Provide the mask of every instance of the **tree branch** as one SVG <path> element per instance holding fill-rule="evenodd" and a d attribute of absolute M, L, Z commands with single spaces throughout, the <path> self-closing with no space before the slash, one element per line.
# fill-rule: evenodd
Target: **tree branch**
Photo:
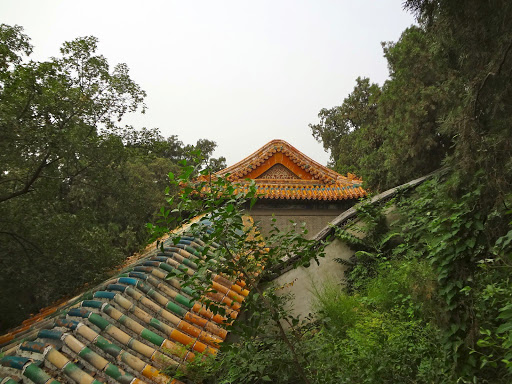
<path fill-rule="evenodd" d="M 48 163 L 47 162 L 50 155 L 49 151 L 44 157 L 40 164 L 22 189 L 7 195 L 0 196 L 0 203 L 25 194 L 33 191 L 32 186 L 39 177 L 44 169 L 45 168 L 54 162 L 60 159 L 60 157 Z"/>
<path fill-rule="evenodd" d="M 23 249 L 25 254 L 31 263 L 34 261 L 31 255 L 28 251 L 23 242 L 24 241 L 31 245 L 35 250 L 41 254 L 43 254 L 42 250 L 36 245 L 30 241 L 13 232 L 4 231 L 0 231 L 0 234 L 4 234 L 9 236 L 13 238 Z"/>
<path fill-rule="evenodd" d="M 486 83 L 491 76 L 494 76 L 500 73 L 503 66 L 509 53 L 512 48 L 512 40 L 511 40 L 508 45 L 500 62 L 496 71 L 487 73 L 476 93 L 473 105 L 473 114 L 476 119 L 477 111 L 477 106 L 480 95 L 480 94 Z"/>

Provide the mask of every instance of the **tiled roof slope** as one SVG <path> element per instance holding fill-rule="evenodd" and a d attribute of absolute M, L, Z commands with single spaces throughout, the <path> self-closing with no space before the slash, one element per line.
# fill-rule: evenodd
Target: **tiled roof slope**
<path fill-rule="evenodd" d="M 272 199 L 322 200 L 331 201 L 359 198 L 365 196 L 366 192 L 361 186 L 362 180 L 351 174 L 344 176 L 333 171 L 311 159 L 283 140 L 276 139 L 271 141 L 255 152 L 241 161 L 216 173 L 216 175 L 223 176 L 229 174 L 230 181 L 239 183 L 243 186 L 246 182 L 245 179 L 251 179 L 255 181 L 259 198 Z"/>
<path fill-rule="evenodd" d="M 182 286 L 177 278 L 166 279 L 168 273 L 178 270 L 192 276 L 202 261 L 202 250 L 205 245 L 201 238 L 188 236 L 185 232 L 177 244 L 168 240 L 164 241 L 164 248 L 155 250 L 119 275 L 62 307 L 44 311 L 38 316 L 35 324 L 28 322 L 22 332 L 8 334 L 0 337 L 0 345 L 4 354 L 0 359 L 0 384 L 13 384 L 17 382 L 43 384 L 62 383 L 97 384 L 102 382 L 126 384 L 154 383 L 159 384 L 176 384 L 180 382 L 167 374 L 164 368 L 175 368 L 188 362 L 198 353 L 216 353 L 220 344 L 228 335 L 223 326 L 236 318 L 244 298 L 248 293 L 242 281 L 232 281 L 224 276 L 212 273 L 211 292 L 206 294 L 205 298 L 224 305 L 226 309 L 226 317 L 213 313 L 200 303 L 192 300 L 194 293 L 191 288 Z"/>

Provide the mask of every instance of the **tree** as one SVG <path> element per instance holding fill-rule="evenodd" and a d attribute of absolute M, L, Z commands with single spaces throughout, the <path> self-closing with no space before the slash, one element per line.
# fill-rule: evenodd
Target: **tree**
<path fill-rule="evenodd" d="M 451 94 L 456 101 L 443 119 L 441 131 L 453 137 L 455 146 L 452 164 L 461 170 L 460 177 L 467 184 L 473 175 L 481 170 L 486 174 L 489 190 L 489 205 L 498 200 L 502 201 L 509 190 L 512 180 L 511 150 L 512 146 L 510 130 L 512 111 L 511 93 L 512 59 L 512 4 L 505 0 L 497 0 L 488 2 L 441 0 L 443 1 L 417 0 L 405 1 L 405 7 L 414 12 L 420 24 L 449 59 L 454 71 L 454 83 L 458 92 Z"/>
<path fill-rule="evenodd" d="M 3 78 L 12 68 L 12 66 L 19 64 L 23 56 L 27 56 L 31 54 L 32 50 L 32 46 L 30 45 L 28 36 L 24 35 L 22 32 L 22 27 L 18 26 L 11 27 L 4 24 L 2 24 L 0 28 L 0 41 L 2 42 L 0 45 L 0 74 Z"/>
<path fill-rule="evenodd" d="M 23 35 L 21 28 L 2 25 L 0 29 L 2 59 L 0 84 L 0 161 L 2 168 L 0 175 L 0 203 L 34 191 L 42 177 L 49 177 L 70 181 L 93 164 L 95 160 L 90 154 L 89 148 L 97 148 L 101 142 L 101 130 L 107 131 L 114 128 L 123 115 L 140 107 L 144 110 L 143 100 L 146 94 L 130 78 L 126 64 L 119 64 L 111 71 L 105 57 L 94 54 L 97 48 L 97 39 L 93 37 L 80 38 L 64 44 L 61 50 L 62 57 L 43 62 L 22 62 L 22 54 L 29 54 L 31 49 L 27 36 Z"/>
<path fill-rule="evenodd" d="M 384 54 L 388 61 L 390 77 L 381 88 L 366 79 L 358 78 L 353 92 L 346 98 L 341 106 L 330 109 L 322 109 L 319 115 L 321 120 L 319 124 L 310 124 L 314 137 L 323 142 L 325 148 L 330 150 L 332 166 L 341 173 L 351 172 L 360 175 L 372 189 L 383 190 L 439 168 L 445 157 L 451 153 L 451 136 L 440 129 L 441 121 L 457 98 L 452 97 L 460 90 L 453 78 L 449 60 L 425 31 L 419 27 L 410 27 L 403 32 L 398 43 L 383 43 Z"/>
<path fill-rule="evenodd" d="M 379 125 L 386 128 L 381 152 L 384 163 L 382 187 L 391 187 L 440 168 L 444 160 L 452 151 L 452 137 L 440 130 L 441 122 L 456 100 L 453 96 L 460 91 L 452 81 L 453 75 L 449 60 L 425 31 L 421 28 L 413 26 L 403 32 L 397 43 L 383 43 L 384 55 L 388 62 L 391 79 L 385 82 L 379 104 Z"/>
<path fill-rule="evenodd" d="M 148 233 L 144 223 L 154 219 L 157 210 L 165 200 L 161 193 L 167 184 L 167 172 L 177 169 L 177 162 L 184 159 L 183 144 L 175 135 L 165 139 L 157 129 L 139 129 L 119 124 L 123 115 L 140 107 L 144 110 L 144 92 L 130 79 L 126 65 L 118 65 L 111 71 L 106 58 L 94 54 L 98 41 L 92 37 L 77 39 L 63 45 L 61 57 L 42 62 L 27 61 L 32 48 L 21 27 L 1 25 L 0 30 L 0 259 L 2 294 L 0 298 L 0 330 L 17 325 L 27 316 L 63 297 L 68 297 L 89 284 L 99 283 L 125 258 L 146 244 Z M 161 151 L 172 142 L 177 153 L 172 156 Z M 212 152 L 215 147 L 215 142 L 205 140 Z M 41 278 L 33 279 L 32 271 L 37 271 Z"/>
<path fill-rule="evenodd" d="M 91 175 L 99 169 L 108 170 L 121 160 L 120 148 L 108 133 L 125 113 L 142 106 L 145 93 L 129 78 L 127 65 L 121 64 L 110 70 L 107 60 L 95 54 L 97 39 L 93 37 L 81 38 L 64 44 L 61 50 L 62 57 L 42 62 L 27 61 L 32 48 L 21 27 L 1 25 L 0 30 L 0 246 L 3 285 L 1 327 L 13 325 L 29 313 L 74 290 L 81 284 L 100 276 L 122 258 L 122 253 L 111 247 L 112 230 L 106 225 L 98 226 L 94 208 L 80 204 L 84 196 L 92 196 L 91 191 L 105 191 L 104 187 L 98 186 Z M 27 278 L 27 272 L 34 269 L 38 270 L 46 277 L 36 280 Z M 5 282 L 6 277 L 12 280 L 10 284 Z M 21 268 L 12 271 L 15 265 Z"/>
<path fill-rule="evenodd" d="M 330 109 L 323 108 L 318 115 L 321 121 L 317 124 L 309 124 L 315 138 L 319 141 L 323 142 L 324 148 L 331 151 L 331 163 L 336 166 L 353 170 L 353 166 L 357 163 L 358 155 L 351 156 L 348 154 L 359 149 L 349 142 L 348 136 L 353 135 L 358 135 L 358 131 L 362 129 L 374 129 L 377 117 L 377 104 L 381 92 L 378 85 L 370 83 L 370 79 L 358 77 L 353 92 L 346 97 L 341 106 L 337 106 Z M 344 157 L 348 161 L 339 163 L 340 156 Z M 343 169 L 339 170 L 343 172 L 348 172 Z"/>

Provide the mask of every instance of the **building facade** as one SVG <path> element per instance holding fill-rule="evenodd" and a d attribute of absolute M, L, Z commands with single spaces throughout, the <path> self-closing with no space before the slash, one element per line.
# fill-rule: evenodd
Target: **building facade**
<path fill-rule="evenodd" d="M 305 223 L 308 230 L 307 237 L 311 238 L 331 221 L 353 205 L 358 199 L 368 194 L 362 187 L 362 180 L 351 174 L 344 176 L 316 162 L 285 141 L 276 139 L 271 141 L 255 152 L 239 162 L 215 174 L 219 176 L 224 176 L 228 175 L 228 179 L 235 183 L 245 184 L 249 183 L 248 179 L 255 182 L 259 197 L 257 202 L 252 208 L 250 214 L 259 225 L 263 234 L 267 234 L 271 227 L 271 219 L 275 216 L 275 223 L 281 230 L 290 225 L 290 220 L 298 223 Z"/>

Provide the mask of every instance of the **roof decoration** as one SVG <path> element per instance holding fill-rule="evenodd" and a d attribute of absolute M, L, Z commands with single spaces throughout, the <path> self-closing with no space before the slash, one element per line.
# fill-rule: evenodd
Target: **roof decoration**
<path fill-rule="evenodd" d="M 259 176 L 255 178 L 258 179 L 300 179 L 299 177 L 290 170 L 283 165 L 281 164 L 276 164 Z"/>
<path fill-rule="evenodd" d="M 14 384 L 20 382 L 42 384 L 74 383 L 85 384 L 117 383 L 122 384 L 175 384 L 182 383 L 167 374 L 165 368 L 185 365 L 199 353 L 216 354 L 220 344 L 228 335 L 223 326 L 235 319 L 248 292 L 243 281 L 233 279 L 213 272 L 210 292 L 205 293 L 204 298 L 218 303 L 226 309 L 225 317 L 213 313 L 200 302 L 193 301 L 194 293 L 190 287 L 182 286 L 178 278 L 167 278 L 169 272 L 179 270 L 189 275 L 193 275 L 202 261 L 205 244 L 200 238 L 188 236 L 185 231 L 177 244 L 169 240 L 164 242 L 163 249 L 154 250 L 122 273 L 89 292 L 64 304 L 44 311 L 19 329 L 0 337 L 0 346 L 5 355 L 0 358 L 0 383 Z"/>
<path fill-rule="evenodd" d="M 361 186 L 363 181 L 352 174 L 344 176 L 318 163 L 302 153 L 285 141 L 276 139 L 271 141 L 255 152 L 241 161 L 215 174 L 219 176 L 229 175 L 228 180 L 241 184 L 243 190 L 247 178 L 255 181 L 260 198 L 281 200 L 286 199 L 309 200 L 321 200 L 332 201 L 359 198 L 368 194 Z"/>

